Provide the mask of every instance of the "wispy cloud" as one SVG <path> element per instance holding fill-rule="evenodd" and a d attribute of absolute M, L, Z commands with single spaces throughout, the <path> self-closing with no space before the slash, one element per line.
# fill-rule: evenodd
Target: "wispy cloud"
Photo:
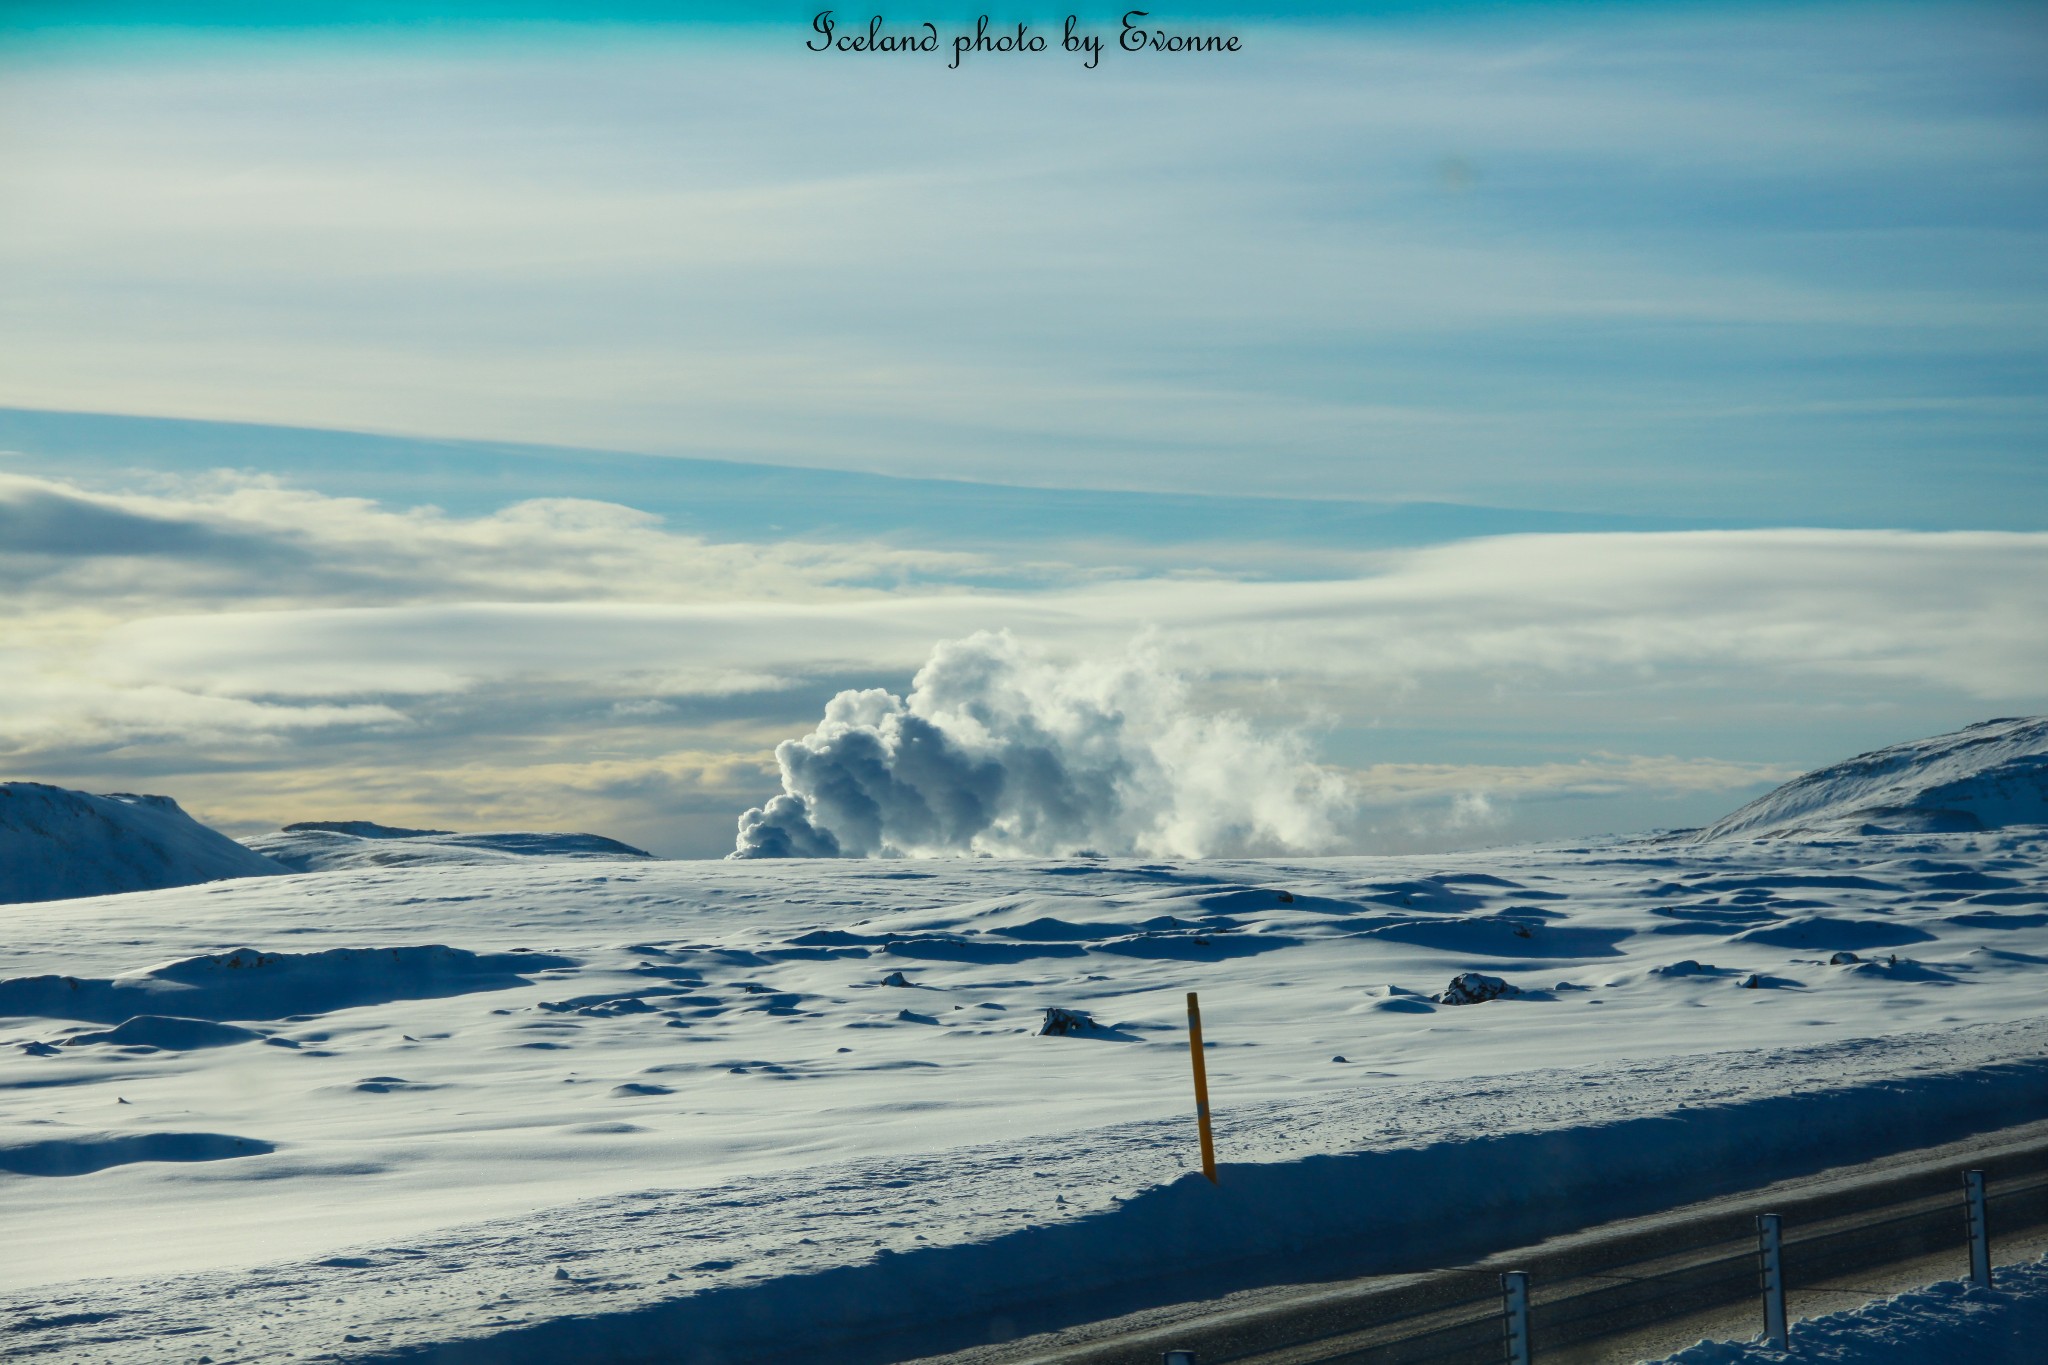
<path fill-rule="evenodd" d="M 155 491 L 96 492 L 59 480 L 0 474 L 0 582 L 17 600 L 164 612 L 180 602 L 211 608 L 230 600 L 247 607 L 305 603 L 393 604 L 444 601 L 704 601 L 872 594 L 884 586 L 964 574 L 985 564 L 978 556 L 872 544 L 719 543 L 665 529 L 659 517 L 614 503 L 561 498 L 519 502 L 487 516 L 453 517 L 430 507 L 395 512 L 366 499 L 328 497 L 263 476 L 224 472 L 198 479 L 158 479 Z"/>
<path fill-rule="evenodd" d="M 1353 788 L 1361 801 L 1372 806 L 1409 807 L 1414 805 L 1447 803 L 1457 818 L 1475 824 L 1487 822 L 1493 802 L 1556 796 L 1609 796 L 1636 790 L 1719 793 L 1744 790 L 1760 783 L 1785 781 L 1801 771 L 1791 765 L 1702 758 L 1598 753 L 1577 761 L 1521 764 L 1372 764 L 1353 773 Z"/>
<path fill-rule="evenodd" d="M 1880 525 L 1936 505 L 1956 524 L 2012 525 L 2015 494 L 2039 506 L 2046 406 L 2025 382 L 2043 354 L 2040 211 L 2048 200 L 2036 82 L 2048 29 L 2019 8 L 1822 12 L 1658 6 L 1639 13 L 1524 10 L 1513 22 L 1264 28 L 1241 60 L 1185 72 L 1137 62 L 1085 73 L 1060 62 L 971 73 L 816 59 L 781 32 L 741 43 L 686 29 L 551 46 L 317 45 L 279 36 L 11 65 L 0 267 L 14 281 L 0 338 L 0 401 L 771 458 L 801 464 L 1054 484 L 1442 498 L 1674 514 L 1858 512 Z"/>
<path fill-rule="evenodd" d="M 2035 697 L 2048 666 L 2048 534 L 1764 531 L 1503 537 L 1380 556 L 1371 575 L 1306 583 L 1153 578 L 1000 595 L 983 591 L 867 593 L 831 603 L 734 598 L 697 604 L 592 601 L 305 609 L 148 618 L 109 631 L 96 661 L 108 677 L 148 679 L 230 695 L 319 697 L 444 692 L 511 678 L 666 677 L 684 691 L 690 678 L 748 670 L 784 677 L 914 667 L 935 640 L 1000 627 L 1093 650 L 1156 629 L 1171 657 L 1211 673 L 1416 685 L 1447 676 L 1534 688 L 1614 670 L 1769 670 L 1775 678 L 1890 679 L 1990 699 Z"/>

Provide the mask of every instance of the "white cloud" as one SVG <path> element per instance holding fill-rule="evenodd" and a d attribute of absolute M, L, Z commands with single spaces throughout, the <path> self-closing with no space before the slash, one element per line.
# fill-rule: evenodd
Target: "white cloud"
<path fill-rule="evenodd" d="M 1083 651 L 1117 647 L 1140 630 L 1156 630 L 1169 659 L 1204 672 L 1409 685 L 1445 677 L 1539 691 L 1565 680 L 1624 670 L 1718 670 L 1732 686 L 1877 679 L 1998 700 L 2038 700 L 2048 671 L 2048 534 L 1769 531 L 1501 537 L 1381 556 L 1372 576 L 1305 583 L 1156 578 L 1027 593 L 903 592 L 824 603 L 733 601 L 677 606 L 642 603 L 492 603 L 230 613 L 136 621 L 107 633 L 98 663 L 111 676 L 162 681 L 227 695 L 320 697 L 461 690 L 486 679 L 631 677 L 653 670 L 744 670 L 791 676 L 914 668 L 935 641 L 1000 627 Z"/>
<path fill-rule="evenodd" d="M 706 601 L 802 597 L 813 602 L 861 583 L 901 581 L 967 572 L 984 565 L 977 556 L 862 543 L 722 543 L 666 530 L 658 516 L 614 503 L 565 498 L 524 500 L 483 516 L 457 518 L 430 507 L 393 510 L 366 499 L 329 496 L 258 475 L 219 471 L 204 479 L 162 479 L 157 491 L 94 491 L 56 479 L 0 474 L 0 576 L 20 607 L 97 604 L 109 613 L 158 613 L 182 601 L 210 609 L 229 601 L 283 606 L 304 601 L 371 603 L 484 600 Z"/>

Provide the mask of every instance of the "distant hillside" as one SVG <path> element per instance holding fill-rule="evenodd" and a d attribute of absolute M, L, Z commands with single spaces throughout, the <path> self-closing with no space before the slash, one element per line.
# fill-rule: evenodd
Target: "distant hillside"
<path fill-rule="evenodd" d="M 186 885 L 222 879 L 281 874 L 287 869 L 191 818 L 168 796 L 120 794 L 95 795 L 34 782 L 0 782 L 0 903 L 44 901 Z"/>
<path fill-rule="evenodd" d="M 1991 719 L 1949 734 L 1889 746 L 1803 775 L 1731 813 L 1698 833 L 1698 839 L 1970 831 L 2019 824 L 2048 824 L 2048 717 Z"/>
<path fill-rule="evenodd" d="M 504 862 L 539 857 L 586 859 L 652 859 L 653 854 L 602 836 L 580 833 L 463 833 L 390 827 L 367 821 L 309 821 L 289 825 L 273 833 L 248 837 L 242 844 L 293 871 L 320 871 L 371 867 Z"/>

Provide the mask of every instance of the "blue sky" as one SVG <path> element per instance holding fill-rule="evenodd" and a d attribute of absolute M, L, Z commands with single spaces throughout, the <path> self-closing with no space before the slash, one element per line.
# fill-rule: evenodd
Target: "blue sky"
<path fill-rule="evenodd" d="M 966 65 L 806 53 L 809 8 L 586 7 L 355 5 L 105 5 L 0 7 L 0 478 L 0 562 L 14 581 L 12 773 L 99 787 L 156 784 L 231 824 L 364 813 L 445 823 L 578 822 L 678 852 L 717 852 L 736 809 L 775 789 L 765 755 L 844 684 L 901 687 L 934 642 L 1000 624 L 1076 656 L 1156 638 L 1207 705 L 1297 730 L 1364 792 L 1356 847 L 1554 834 L 1704 819 L 1788 769 L 1990 714 L 2042 709 L 2041 537 L 2048 504 L 2048 22 L 2023 5 L 1182 7 L 1158 16 L 1244 33 L 1242 54 L 1194 59 L 1110 53 L 1094 72 L 1056 53 Z M 570 614 L 585 656 L 553 671 L 485 649 L 478 609 Z M 640 628 L 710 639 L 704 615 L 773 602 L 696 672 L 629 643 Z M 310 687 L 252 641 L 373 658 L 344 692 Z M 1255 661 L 1219 642 L 1215 619 L 1293 621 Z M 864 610 L 904 624 L 822 651 L 820 619 Z M 684 614 L 625 628 L 622 604 Z"/>

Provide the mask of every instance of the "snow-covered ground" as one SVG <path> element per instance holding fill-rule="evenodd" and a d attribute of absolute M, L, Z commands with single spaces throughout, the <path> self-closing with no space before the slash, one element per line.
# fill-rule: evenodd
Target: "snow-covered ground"
<path fill-rule="evenodd" d="M 810 1332 L 962 1318 L 919 1344 L 935 1349 L 1045 1325 L 1031 1306 L 1085 1288 L 1103 1312 L 1300 1275 L 1423 1266 L 1474 1248 L 2048 1114 L 2048 829 L 1796 842 L 1614 843 L 1429 857 L 1164 864 L 1128 861 L 682 862 L 551 859 L 365 867 L 9 908 L 9 979 L 0 983 L 3 1354 L 66 1360 L 198 1359 L 387 1358 L 439 1341 L 455 1360 L 609 1359 L 691 1342 L 706 1356 L 786 1351 Z M 1183 1026 L 1188 989 L 1201 991 L 1223 1178 L 1214 1190 L 1197 1177 Z M 1430 999 L 1468 970 L 1500 977 L 1520 993 L 1468 1006 Z M 1085 1010 L 1103 1027 L 1077 1036 L 1038 1036 L 1048 1007 Z"/>
<path fill-rule="evenodd" d="M 1928 1365 L 1932 1362 L 1969 1362 L 1973 1365 L 2036 1365 L 2048 1351 L 2048 1261 L 2000 1268 L 1990 1291 L 1959 1281 L 1945 1282 L 1797 1324 L 1791 1332 L 1788 1351 L 1777 1351 L 1756 1343 L 1702 1342 L 1663 1359 L 1655 1365 L 1773 1365 L 1777 1362 L 1827 1362 L 1831 1365 Z"/>

